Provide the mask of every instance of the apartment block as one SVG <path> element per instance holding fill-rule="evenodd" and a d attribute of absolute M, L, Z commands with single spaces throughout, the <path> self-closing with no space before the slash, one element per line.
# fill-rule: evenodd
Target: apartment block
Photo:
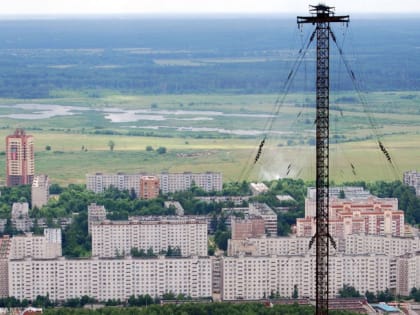
<path fill-rule="evenodd" d="M 159 188 L 162 194 L 166 194 L 178 191 L 184 191 L 190 189 L 193 184 L 207 192 L 216 191 L 221 191 L 223 183 L 222 174 L 214 172 L 198 173 L 185 172 L 183 173 L 162 173 L 154 175 L 158 177 L 159 181 Z M 110 187 L 114 187 L 120 190 L 134 190 L 138 197 L 141 195 L 140 184 L 141 177 L 152 175 L 152 174 L 141 173 L 137 174 L 125 174 L 121 173 L 113 174 L 107 174 L 98 173 L 94 174 L 86 174 L 86 181 L 87 189 L 99 193 Z"/>
<path fill-rule="evenodd" d="M 149 176 L 142 176 L 140 179 L 140 193 L 139 197 L 142 199 L 150 199 L 157 198 L 159 195 L 160 186 L 159 185 L 159 179 L 157 176 L 153 176 L 147 175 Z"/>
<path fill-rule="evenodd" d="M 211 260 L 207 257 L 173 258 L 137 259 L 129 257 L 123 259 L 101 259 L 97 258 L 85 259 L 67 259 L 61 258 L 40 260 L 29 258 L 9 261 L 9 296 L 13 296 L 20 300 L 24 299 L 33 300 L 39 295 L 44 296 L 48 295 L 50 299 L 60 301 L 85 295 L 104 301 L 110 299 L 117 299 L 126 300 L 132 295 L 150 294 L 152 296 L 161 296 L 165 293 L 172 292 L 176 294 L 185 294 L 194 298 L 211 296 Z"/>
<path fill-rule="evenodd" d="M 398 209 L 398 200 L 395 198 L 389 198 L 367 197 L 369 198 L 346 199 L 331 198 L 329 204 L 329 224 L 330 234 L 334 237 L 343 238 L 348 235 L 353 234 L 360 234 L 383 235 L 404 236 L 404 212 Z M 311 236 L 315 234 L 316 224 L 315 225 L 316 207 L 316 200 L 308 198 L 305 201 L 305 218 L 298 218 L 296 224 L 296 236 Z"/>
<path fill-rule="evenodd" d="M 32 183 L 31 192 L 32 208 L 37 207 L 37 208 L 41 208 L 42 206 L 46 205 L 49 199 L 49 185 L 50 187 L 48 175 L 43 174 L 41 175 L 35 175 Z"/>
<path fill-rule="evenodd" d="M 168 250 L 168 246 L 180 248 L 182 256 L 188 256 L 192 255 L 203 256 L 207 256 L 207 221 L 198 219 L 190 219 L 183 217 L 177 217 L 138 217 L 138 220 L 124 221 L 104 221 L 98 224 L 92 225 L 92 255 L 102 257 L 115 257 L 121 255 L 126 255 L 130 253 L 132 248 L 142 249 L 146 251 L 151 247 L 155 253 Z"/>
<path fill-rule="evenodd" d="M 88 207 L 88 231 L 90 235 L 92 227 L 91 229 L 92 224 L 97 224 L 102 222 L 106 220 L 106 210 L 104 206 L 102 205 L 98 205 L 95 203 L 91 203 Z"/>
<path fill-rule="evenodd" d="M 265 228 L 267 235 L 272 236 L 276 236 L 277 234 L 277 215 L 267 204 L 263 203 L 250 203 L 249 206 L 249 213 L 250 215 L 254 215 L 262 217 L 265 223 Z"/>
<path fill-rule="evenodd" d="M 412 237 L 408 238 L 366 235 L 349 235 L 344 239 L 336 239 L 336 248 L 330 247 L 330 254 L 341 253 L 347 255 L 374 254 L 381 255 L 394 256 L 394 257 L 403 255 L 407 253 L 414 253 L 420 250 L 420 241 L 419 237 Z M 315 254 L 315 245 L 309 249 L 309 244 L 312 237 L 261 237 L 257 238 L 250 238 L 242 240 L 229 239 L 228 244 L 228 256 L 236 256 L 242 254 L 250 256 L 285 255 L 298 255 Z"/>
<path fill-rule="evenodd" d="M 293 255 L 291 256 L 223 257 L 221 264 L 221 296 L 223 300 L 236 300 L 240 299 L 247 300 L 267 298 L 271 293 L 278 293 L 284 297 L 291 297 L 296 284 L 300 297 L 315 298 L 315 255 Z M 392 266 L 392 258 L 382 255 L 338 255 L 330 257 L 330 296 L 336 296 L 345 283 L 355 287 L 359 292 L 383 290 L 395 287 L 395 283 L 391 283 L 390 277 Z"/>
<path fill-rule="evenodd" d="M 26 202 L 15 202 L 17 203 L 13 203 L 12 207 L 11 218 L 12 224 L 17 231 L 21 231 L 25 232 L 30 231 L 33 225 L 32 221 L 29 217 L 29 204 Z"/>
<path fill-rule="evenodd" d="M 420 252 L 414 253 L 408 253 L 396 258 L 396 293 L 404 296 L 408 296 L 412 288 L 420 288 Z"/>
<path fill-rule="evenodd" d="M 420 172 L 414 171 L 405 171 L 403 175 L 403 183 L 414 188 L 417 196 L 420 196 Z"/>
<path fill-rule="evenodd" d="M 245 219 L 237 218 L 232 218 L 231 223 L 231 238 L 234 240 L 240 240 L 250 238 L 254 238 L 259 237 L 265 235 L 265 223 L 264 219 L 260 216 L 251 215 L 246 217 Z"/>
<path fill-rule="evenodd" d="M 23 129 L 16 129 L 15 133 L 6 137 L 6 182 L 7 186 L 25 185 L 32 184 L 35 171 L 34 146 L 34 139 L 32 135 L 27 135 Z"/>
<path fill-rule="evenodd" d="M 61 229 L 44 229 L 44 235 L 34 235 L 31 233 L 27 233 L 24 235 L 15 236 L 11 238 L 11 242 L 10 259 L 21 259 L 27 257 L 32 257 L 38 259 L 49 259 L 61 256 L 62 254 L 62 250 Z"/>
<path fill-rule="evenodd" d="M 0 238 L 0 298 L 8 297 L 9 292 L 8 291 L 8 287 L 9 283 L 8 278 L 8 267 L 9 257 L 11 245 L 11 241 L 10 237 L 7 235 Z"/>

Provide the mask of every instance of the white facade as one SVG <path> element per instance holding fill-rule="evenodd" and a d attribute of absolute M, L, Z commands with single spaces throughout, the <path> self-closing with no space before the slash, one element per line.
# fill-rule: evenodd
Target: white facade
<path fill-rule="evenodd" d="M 172 292 L 176 294 L 181 293 L 195 298 L 211 296 L 211 263 L 210 258 L 193 257 L 189 258 L 165 258 L 161 257 L 154 259 L 135 259 L 131 258 L 119 259 L 83 259 L 73 260 L 61 258 L 48 260 L 40 260 L 26 259 L 9 261 L 9 296 L 13 296 L 20 300 L 24 299 L 33 300 L 38 295 L 46 296 L 48 294 L 51 300 L 63 300 L 87 295 L 102 301 L 110 299 L 117 299 L 126 300 L 132 295 L 140 295 L 149 294 L 153 296 L 161 296 L 165 293 Z"/>
<path fill-rule="evenodd" d="M 221 296 L 223 300 L 252 299 L 261 299 L 273 293 L 278 293 L 284 297 L 291 297 L 296 284 L 300 297 L 315 298 L 315 256 L 311 255 L 300 256 L 295 254 L 294 256 L 239 257 L 222 257 L 221 272 L 222 283 Z M 382 255 L 370 255 L 364 256 L 354 255 L 342 256 L 330 256 L 330 293 L 332 297 L 338 295 L 338 291 L 346 284 L 353 286 L 360 292 L 383 290 L 396 287 L 391 280 L 392 258 Z"/>
<path fill-rule="evenodd" d="M 31 198 L 32 202 L 31 203 L 33 208 L 35 207 L 40 208 L 46 204 L 48 204 L 47 203 L 49 199 L 49 180 L 48 175 L 36 175 L 33 180 L 31 190 Z"/>
<path fill-rule="evenodd" d="M 193 183 L 207 192 L 214 191 L 221 191 L 223 183 L 222 174 L 217 172 L 195 173 L 185 172 L 183 173 L 163 173 L 155 175 L 159 178 L 159 182 L 161 193 L 165 194 L 178 191 L 184 191 L 189 189 L 192 187 Z M 140 195 L 140 178 L 149 174 L 142 173 L 138 174 L 124 174 L 120 173 L 114 174 L 107 174 L 98 173 L 94 174 L 86 174 L 86 181 L 87 189 L 99 193 L 112 186 L 120 190 L 134 190 L 139 197 Z"/>
<path fill-rule="evenodd" d="M 403 183 L 414 188 L 417 196 L 420 196 L 420 172 L 414 171 L 408 171 L 403 173 Z"/>
<path fill-rule="evenodd" d="M 104 206 L 102 205 L 98 205 L 95 203 L 93 203 L 88 206 L 88 229 L 89 235 L 91 232 L 91 228 L 92 224 L 100 223 L 101 222 L 105 220 L 106 220 L 106 210 Z"/>
<path fill-rule="evenodd" d="M 420 253 L 415 253 L 406 254 L 401 256 L 396 259 L 396 293 L 405 296 L 409 295 L 412 288 L 420 288 Z"/>
<path fill-rule="evenodd" d="M 202 256 L 207 256 L 207 223 L 205 220 L 181 218 L 177 217 L 142 217 L 142 220 L 124 221 L 105 221 L 101 223 L 92 225 L 92 255 L 102 257 L 113 257 L 130 254 L 132 248 L 142 249 L 146 251 L 151 247 L 156 254 L 163 250 L 166 251 L 170 245 L 172 248 L 179 247 L 181 251 L 182 256 L 189 256 L 193 255 Z"/>
<path fill-rule="evenodd" d="M 27 257 L 31 257 L 39 259 L 49 259 L 58 257 L 62 255 L 61 229 L 44 229 L 44 236 L 38 236 L 28 233 L 22 236 L 14 236 L 11 240 L 10 259 L 21 259 Z"/>
<path fill-rule="evenodd" d="M 420 250 L 420 239 L 417 237 L 406 238 L 365 235 L 350 235 L 343 239 L 336 239 L 336 249 L 330 246 L 330 255 L 338 252 L 348 255 L 369 254 L 373 254 L 393 256 L 400 256 L 409 253 L 413 253 Z M 233 256 L 242 254 L 254 256 L 279 255 L 296 255 L 315 254 L 315 245 L 309 250 L 310 237 L 263 237 L 259 238 L 251 238 L 244 240 L 234 240 L 230 239 L 228 242 L 228 256 Z"/>

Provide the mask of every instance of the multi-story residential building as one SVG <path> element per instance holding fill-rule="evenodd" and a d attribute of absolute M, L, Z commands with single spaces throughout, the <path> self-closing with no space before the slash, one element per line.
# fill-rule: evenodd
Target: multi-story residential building
<path fill-rule="evenodd" d="M 414 253 L 420 250 L 420 241 L 419 237 L 412 237 L 408 238 L 366 235 L 349 235 L 343 239 L 336 239 L 336 248 L 330 247 L 330 254 L 341 253 L 347 255 L 374 254 L 392 256 L 396 257 L 408 253 Z M 298 255 L 315 254 L 315 246 L 309 247 L 311 237 L 261 237 L 257 238 L 250 238 L 243 240 L 238 240 L 230 239 L 228 242 L 228 256 L 234 256 L 242 254 L 253 256 L 282 255 Z"/>
<path fill-rule="evenodd" d="M 29 258 L 9 261 L 9 295 L 21 300 L 25 299 L 33 300 L 39 295 L 44 296 L 48 295 L 50 299 L 60 301 L 85 295 L 92 297 L 100 301 L 105 301 L 109 299 L 117 299 L 126 300 L 132 295 L 150 294 L 152 296 L 161 296 L 165 293 L 172 292 L 176 294 L 181 293 L 194 298 L 211 296 L 211 261 L 209 257 L 169 258 L 160 257 L 158 258 L 138 259 L 127 257 L 123 259 L 66 259 L 62 258 L 38 260 Z"/>
<path fill-rule="evenodd" d="M 371 195 L 369 191 L 365 190 L 364 187 L 356 186 L 345 186 L 343 187 L 329 187 L 329 194 L 330 198 L 339 198 L 343 197 L 346 199 L 366 199 L 373 196 L 374 195 Z M 308 187 L 307 192 L 307 199 L 311 199 L 315 200 L 316 198 L 316 188 L 314 187 Z"/>
<path fill-rule="evenodd" d="M 32 257 L 38 259 L 49 259 L 61 256 L 62 254 L 62 250 L 61 229 L 44 229 L 44 236 L 38 235 L 34 235 L 31 233 L 27 233 L 24 235 L 14 236 L 11 240 L 10 259 L 22 259 L 26 257 Z"/>
<path fill-rule="evenodd" d="M 102 222 L 106 220 L 106 210 L 104 206 L 102 205 L 98 205 L 95 203 L 91 203 L 88 207 L 88 231 L 90 235 L 91 233 L 91 228 L 92 224 L 97 224 Z"/>
<path fill-rule="evenodd" d="M 331 198 L 329 204 L 329 224 L 330 234 L 334 237 L 342 238 L 348 235 L 353 234 L 389 235 L 400 236 L 404 236 L 404 212 L 398 209 L 398 200 L 395 198 L 385 198 L 369 197 L 366 199 L 343 199 Z M 296 232 L 297 236 L 311 236 L 315 234 L 316 224 L 315 225 L 316 207 L 316 201 L 313 199 L 305 199 L 305 218 L 298 218 L 296 224 Z"/>
<path fill-rule="evenodd" d="M 250 215 L 254 215 L 261 216 L 263 219 L 265 223 L 265 227 L 266 233 L 270 236 L 276 236 L 277 234 L 277 215 L 267 204 L 263 203 L 250 203 L 249 206 L 249 213 Z"/>
<path fill-rule="evenodd" d="M 265 235 L 265 221 L 261 216 L 251 215 L 244 219 L 238 218 L 232 218 L 231 223 L 231 239 L 236 240 L 241 240 L 249 238 L 254 238 L 259 237 Z"/>
<path fill-rule="evenodd" d="M 132 248 L 142 249 L 145 251 L 152 248 L 155 254 L 167 250 L 170 245 L 173 248 L 180 248 L 182 256 L 188 256 L 192 255 L 203 256 L 207 256 L 207 221 L 198 219 L 190 219 L 183 217 L 138 217 L 142 220 L 120 221 L 104 221 L 101 223 L 92 225 L 92 255 L 102 257 L 113 257 L 130 254 Z"/>
<path fill-rule="evenodd" d="M 221 191 L 223 183 L 222 174 L 217 172 L 195 173 L 186 172 L 182 173 L 163 173 L 155 175 L 159 180 L 160 190 L 162 194 L 166 194 L 178 191 L 184 191 L 190 189 L 193 184 L 207 192 L 214 191 Z M 86 181 L 87 189 L 99 193 L 110 187 L 114 187 L 120 190 L 134 190 L 138 197 L 140 195 L 140 180 L 142 176 L 151 175 L 146 173 L 132 174 L 125 174 L 121 173 L 113 174 L 107 174 L 98 173 L 94 174 L 86 174 Z"/>
<path fill-rule="evenodd" d="M 31 227 L 32 229 L 33 224 L 32 220 L 29 217 L 29 204 L 26 202 L 16 202 L 18 203 L 13 203 L 12 207 L 11 218 L 12 224 L 17 231 L 23 231 L 25 232 L 30 231 Z"/>
<path fill-rule="evenodd" d="M 10 237 L 7 235 L 0 238 L 0 298 L 8 297 L 9 292 L 8 291 L 9 286 L 8 288 L 9 283 L 8 278 L 8 267 L 9 257 L 11 245 L 11 241 Z"/>
<path fill-rule="evenodd" d="M 159 195 L 160 186 L 159 185 L 159 178 L 156 176 L 152 176 L 148 175 L 146 176 L 142 176 L 140 179 L 140 193 L 139 197 L 142 199 L 150 199 L 157 198 Z"/>
<path fill-rule="evenodd" d="M 35 171 L 34 150 L 34 143 L 33 136 L 26 134 L 23 129 L 16 129 L 13 135 L 8 135 L 6 138 L 6 182 L 7 186 L 23 185 L 32 184 Z"/>
<path fill-rule="evenodd" d="M 420 196 L 420 172 L 414 171 L 405 171 L 403 175 L 403 183 L 414 188 L 417 196 Z"/>
<path fill-rule="evenodd" d="M 48 175 L 42 174 L 40 175 L 35 175 L 32 183 L 31 192 L 32 208 L 37 207 L 37 208 L 41 208 L 42 206 L 46 205 L 49 199 L 49 185 L 50 187 Z"/>
<path fill-rule="evenodd" d="M 415 253 L 408 253 L 396 258 L 396 293 L 405 296 L 409 296 L 412 288 L 416 288 L 420 287 L 420 251 Z"/>
<path fill-rule="evenodd" d="M 226 257 L 221 257 L 221 296 L 223 300 L 252 299 L 261 299 L 267 297 L 276 292 L 285 297 L 291 297 L 295 286 L 297 286 L 300 297 L 315 297 L 315 255 L 293 255 L 292 256 Z M 394 263 L 390 257 L 383 255 L 337 255 L 330 257 L 330 293 L 332 297 L 338 295 L 338 291 L 346 284 L 353 286 L 360 292 L 383 290 L 387 288 L 395 288 L 395 283 L 391 282 L 390 277 Z"/>

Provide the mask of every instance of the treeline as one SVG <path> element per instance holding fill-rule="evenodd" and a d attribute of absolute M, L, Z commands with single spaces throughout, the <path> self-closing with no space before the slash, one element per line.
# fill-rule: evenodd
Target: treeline
<path fill-rule="evenodd" d="M 309 306 L 289 305 L 276 305 L 270 307 L 260 303 L 242 303 L 238 304 L 224 303 L 193 303 L 179 304 L 175 303 L 164 305 L 151 305 L 147 307 L 137 308 L 104 308 L 95 310 L 79 309 L 46 309 L 44 312 L 45 315 L 97 315 L 101 314 L 106 315 L 183 315 L 191 314 L 198 315 L 224 315 L 228 314 L 233 315 L 293 315 L 313 315 L 315 310 L 314 307 Z M 335 315 L 350 315 L 355 313 L 344 311 L 331 311 L 328 313 Z"/>

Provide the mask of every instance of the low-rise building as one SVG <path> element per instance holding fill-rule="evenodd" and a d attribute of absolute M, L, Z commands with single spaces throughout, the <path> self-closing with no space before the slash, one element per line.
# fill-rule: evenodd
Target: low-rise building
<path fill-rule="evenodd" d="M 263 183 L 250 183 L 250 189 L 254 197 L 255 196 L 260 195 L 260 194 L 265 193 L 269 191 L 268 187 Z"/>

